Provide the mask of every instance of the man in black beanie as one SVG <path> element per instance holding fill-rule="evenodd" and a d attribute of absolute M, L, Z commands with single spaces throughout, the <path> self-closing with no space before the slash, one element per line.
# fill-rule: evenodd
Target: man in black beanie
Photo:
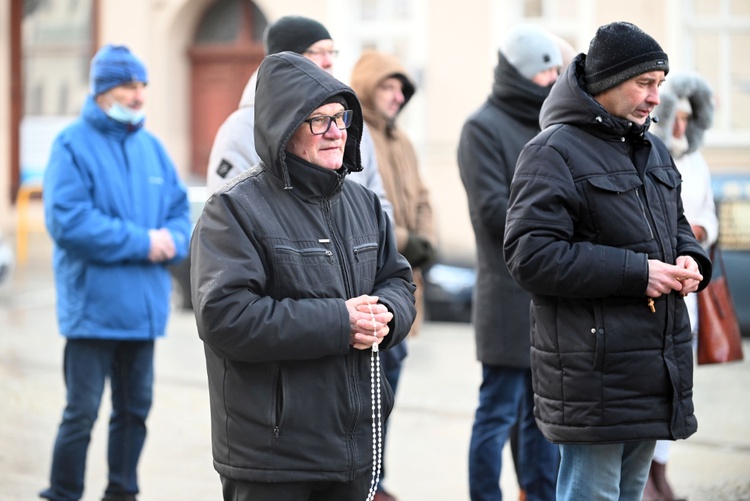
<path fill-rule="evenodd" d="M 243 92 L 238 109 L 226 119 L 217 132 L 211 151 L 207 168 L 207 188 L 210 193 L 229 180 L 257 164 L 260 160 L 255 148 L 254 131 L 255 96 L 257 77 L 257 70 L 250 78 Z M 288 51 L 297 53 L 309 59 L 326 72 L 332 75 L 334 60 L 338 52 L 328 30 L 319 22 L 308 17 L 290 15 L 282 17 L 267 27 L 263 39 L 267 55 Z M 386 213 L 392 217 L 392 206 L 386 197 L 376 160 L 373 143 L 369 131 L 364 129 L 361 148 L 363 168 L 361 172 L 350 173 L 349 178 L 365 186 L 377 194 Z"/>
<path fill-rule="evenodd" d="M 599 28 L 586 54 L 579 54 L 556 82 L 540 111 L 541 132 L 524 147 L 517 164 L 510 193 L 503 253 L 512 277 L 531 294 L 531 367 L 536 421 L 545 437 L 560 446 L 561 460 L 557 485 L 557 500 L 641 500 L 656 440 L 686 439 L 698 429 L 692 401 L 692 335 L 683 296 L 705 288 L 713 272 L 708 256 L 696 240 L 682 210 L 679 175 L 665 145 L 649 131 L 651 110 L 659 103 L 659 88 L 669 70 L 668 57 L 654 39 L 631 23 L 615 22 Z"/>

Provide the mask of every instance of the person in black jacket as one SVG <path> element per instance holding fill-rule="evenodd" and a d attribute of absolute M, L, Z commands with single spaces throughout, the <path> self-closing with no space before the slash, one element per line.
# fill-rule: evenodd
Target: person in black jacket
<path fill-rule="evenodd" d="M 558 455 L 557 447 L 545 439 L 537 427 L 533 413 L 533 392 L 531 386 L 529 320 L 530 295 L 511 278 L 502 254 L 508 196 L 517 159 L 523 146 L 539 132 L 539 114 L 541 107 L 560 71 L 562 58 L 557 42 L 549 33 L 535 26 L 522 24 L 515 27 L 507 34 L 500 48 L 492 92 L 485 103 L 469 117 L 463 127 L 458 149 L 458 162 L 462 181 L 466 190 L 477 249 L 477 278 L 473 316 L 478 360 L 482 363 L 483 379 L 479 392 L 479 403 L 473 424 L 469 455 L 469 483 L 471 499 L 475 501 L 500 499 L 501 493 L 499 482 L 502 465 L 502 450 L 517 422 L 518 449 L 516 470 L 520 486 L 529 501 L 554 500 Z"/>
<path fill-rule="evenodd" d="M 536 420 L 544 436 L 560 445 L 561 461 L 557 486 L 557 500 L 641 500 L 656 439 L 685 439 L 698 429 L 692 401 L 692 357 L 691 332 L 684 296 L 706 287 L 713 271 L 708 256 L 696 240 L 682 211 L 680 176 L 664 144 L 648 130 L 651 110 L 659 103 L 659 88 L 669 70 L 668 57 L 654 39 L 631 23 L 617 22 L 599 27 L 587 54 L 579 54 L 553 87 L 540 112 L 541 133 L 527 144 L 520 155 L 511 187 L 503 253 L 514 280 L 531 293 L 531 366 Z"/>
<path fill-rule="evenodd" d="M 211 408 L 214 467 L 220 473 L 225 500 L 337 500 L 372 499 L 382 458 L 382 426 L 393 405 L 392 391 L 379 370 L 377 350 L 390 349 L 405 338 L 415 317 L 414 290 L 409 263 L 397 252 L 391 224 L 374 193 L 345 178 L 348 172 L 361 170 L 359 148 L 364 120 L 355 92 L 304 57 L 289 51 L 265 57 L 259 69 L 255 113 L 255 145 L 262 162 L 225 184 L 209 198 L 195 229 L 191 245 L 192 294 L 199 334 L 205 346 Z"/>

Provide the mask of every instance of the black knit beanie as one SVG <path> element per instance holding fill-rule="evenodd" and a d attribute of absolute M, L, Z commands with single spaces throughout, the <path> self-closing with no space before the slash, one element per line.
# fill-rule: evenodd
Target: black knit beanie
<path fill-rule="evenodd" d="M 332 39 L 326 28 L 320 23 L 312 19 L 300 16 L 286 16 L 281 18 L 267 28 L 264 34 L 264 45 L 268 55 L 286 51 L 290 51 L 302 54 L 312 45 L 321 40 Z"/>
<path fill-rule="evenodd" d="M 585 79 L 588 93 L 594 96 L 618 85 L 631 78 L 647 72 L 660 70 L 667 74 L 669 70 L 668 56 L 654 39 L 636 26 L 627 22 L 614 22 L 600 27 L 591 41 L 585 62 Z"/>

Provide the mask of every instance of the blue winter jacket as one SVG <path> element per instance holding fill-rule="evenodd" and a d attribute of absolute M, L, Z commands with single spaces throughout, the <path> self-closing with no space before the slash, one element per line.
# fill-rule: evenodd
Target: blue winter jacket
<path fill-rule="evenodd" d="M 162 144 L 140 124 L 133 127 L 108 117 L 95 102 L 93 96 L 88 97 L 79 119 L 62 131 L 54 141 L 44 179 L 44 203 L 46 226 L 55 244 L 53 259 L 57 292 L 57 310 L 60 333 L 69 338 L 96 338 L 130 340 L 149 340 L 164 334 L 169 312 L 171 281 L 167 265 L 177 262 L 187 256 L 191 226 L 186 190 Z M 147 260 L 150 246 L 149 229 L 167 228 L 171 233 L 178 252 L 169 263 L 153 263 Z"/>

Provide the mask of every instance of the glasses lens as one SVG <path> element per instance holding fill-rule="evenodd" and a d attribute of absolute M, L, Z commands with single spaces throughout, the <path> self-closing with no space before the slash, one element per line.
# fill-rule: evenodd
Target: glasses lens
<path fill-rule="evenodd" d="M 336 121 L 336 125 L 340 130 L 347 129 L 351 124 L 352 119 L 353 115 L 353 110 L 346 110 L 332 117 Z"/>
<path fill-rule="evenodd" d="M 315 135 L 325 134 L 330 126 L 331 118 L 326 116 L 321 116 L 308 119 L 310 126 L 311 132 Z"/>

